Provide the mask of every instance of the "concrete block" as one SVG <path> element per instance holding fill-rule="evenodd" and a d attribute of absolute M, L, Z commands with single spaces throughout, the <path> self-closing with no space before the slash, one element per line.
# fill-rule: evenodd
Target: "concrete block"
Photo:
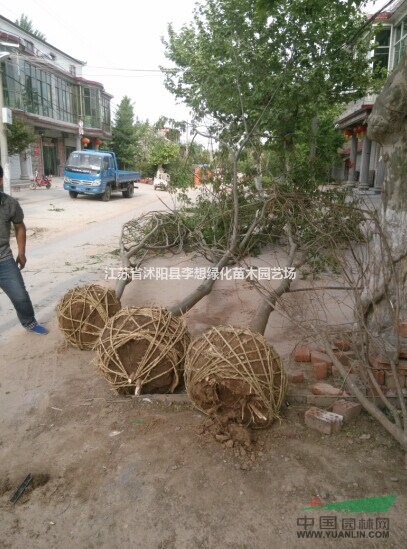
<path fill-rule="evenodd" d="M 305 414 L 305 423 L 307 426 L 320 432 L 328 435 L 339 432 L 342 426 L 343 421 L 343 417 L 341 415 L 326 411 L 316 407 L 311 407 Z"/>

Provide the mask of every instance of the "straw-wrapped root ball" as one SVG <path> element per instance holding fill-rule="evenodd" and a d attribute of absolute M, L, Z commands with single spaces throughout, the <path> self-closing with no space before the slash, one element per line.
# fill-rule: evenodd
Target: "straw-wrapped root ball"
<path fill-rule="evenodd" d="M 125 308 L 108 321 L 95 348 L 96 352 L 95 362 L 109 383 L 119 394 L 166 393 L 173 392 L 182 378 L 183 366 L 186 350 L 190 342 L 190 337 L 183 319 L 173 316 L 165 309 L 157 307 Z"/>
<path fill-rule="evenodd" d="M 57 315 L 59 327 L 65 338 L 70 344 L 83 350 L 92 350 L 98 338 L 108 319 L 113 316 L 120 310 L 121 306 L 120 300 L 116 297 L 113 290 L 97 285 L 86 285 L 73 288 L 66 293 L 57 306 Z"/>
<path fill-rule="evenodd" d="M 278 354 L 265 338 L 246 329 L 241 329 L 230 326 L 214 328 L 194 340 L 188 349 L 185 362 L 185 376 L 187 392 L 191 400 L 201 411 L 224 422 L 233 421 L 255 428 L 267 427 L 278 415 L 283 402 L 287 386 L 287 378 Z"/>

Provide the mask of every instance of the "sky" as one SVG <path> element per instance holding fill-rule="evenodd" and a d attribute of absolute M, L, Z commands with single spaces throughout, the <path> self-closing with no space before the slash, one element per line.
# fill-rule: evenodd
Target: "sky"
<path fill-rule="evenodd" d="M 176 104 L 175 98 L 165 89 L 162 76 L 158 71 L 160 65 L 169 66 L 164 54 L 164 46 L 160 40 L 167 33 L 167 25 L 170 21 L 177 30 L 184 24 L 192 20 L 195 0 L 136 0 L 126 2 L 122 0 L 77 1 L 62 2 L 54 0 L 0 0 L 0 14 L 14 22 L 24 12 L 32 22 L 34 27 L 46 35 L 47 42 L 76 58 L 86 62 L 83 72 L 83 77 L 103 83 L 106 91 L 114 96 L 112 103 L 112 113 L 124 95 L 128 95 L 133 101 L 135 116 L 142 120 L 156 121 L 161 115 L 178 120 L 185 120 L 188 116 L 188 110 L 184 105 Z M 134 69 L 128 71 L 118 69 Z M 158 72 L 146 72 L 154 70 Z"/>
<path fill-rule="evenodd" d="M 114 114 L 117 105 L 125 94 L 133 100 L 135 116 L 141 120 L 157 121 L 161 115 L 178 120 L 187 120 L 188 110 L 183 104 L 176 104 L 175 98 L 165 89 L 162 75 L 158 72 L 147 72 L 157 70 L 160 65 L 169 66 L 164 54 L 164 46 L 160 39 L 166 35 L 168 22 L 172 22 L 176 30 L 192 20 L 195 0 L 135 0 L 127 2 L 122 0 L 100 0 L 96 1 L 72 0 L 65 2 L 53 0 L 0 0 L 0 13 L 14 22 L 23 13 L 31 19 L 34 27 L 45 34 L 49 43 L 76 58 L 85 61 L 83 76 L 103 83 L 105 90 L 113 95 L 112 110 Z M 376 12 L 387 0 L 369 2 L 369 12 Z"/>

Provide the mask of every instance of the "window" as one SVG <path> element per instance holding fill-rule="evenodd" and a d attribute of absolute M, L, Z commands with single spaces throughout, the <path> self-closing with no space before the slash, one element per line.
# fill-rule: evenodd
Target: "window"
<path fill-rule="evenodd" d="M 27 63 L 24 63 L 21 77 L 23 81 L 22 97 L 24 106 L 27 111 L 47 117 L 53 117 L 53 110 L 51 86 L 51 74 Z"/>
<path fill-rule="evenodd" d="M 34 52 L 34 43 L 30 41 L 26 40 L 24 41 L 26 49 L 30 51 L 30 52 Z"/>
<path fill-rule="evenodd" d="M 404 54 L 406 48 L 407 36 L 407 16 L 394 28 L 394 61 L 393 66 L 395 67 L 400 61 Z"/>
<path fill-rule="evenodd" d="M 101 127 L 100 112 L 100 108 L 99 91 L 96 89 L 87 87 L 83 89 L 84 107 L 84 122 L 85 126 L 90 127 L 99 128 Z"/>
<path fill-rule="evenodd" d="M 74 86 L 68 82 L 59 77 L 55 77 L 55 83 L 57 107 L 57 112 L 56 114 L 58 119 L 69 122 L 75 122 L 75 110 L 76 104 L 75 99 Z"/>
<path fill-rule="evenodd" d="M 373 57 L 373 68 L 376 73 L 381 69 L 388 70 L 389 66 L 390 37 L 391 33 L 391 28 L 383 28 L 377 32 L 375 36 L 375 46 Z"/>
<path fill-rule="evenodd" d="M 106 131 L 110 132 L 111 127 L 110 110 L 110 99 L 107 97 L 102 96 L 102 128 Z"/>
<path fill-rule="evenodd" d="M 74 65 L 70 65 L 69 67 L 69 71 L 71 75 L 76 76 L 76 67 Z"/>

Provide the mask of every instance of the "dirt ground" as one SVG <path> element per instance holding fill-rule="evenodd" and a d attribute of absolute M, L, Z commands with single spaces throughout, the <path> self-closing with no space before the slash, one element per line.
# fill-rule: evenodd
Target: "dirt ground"
<path fill-rule="evenodd" d="M 207 424 L 207 418 L 188 403 L 155 401 L 148 398 L 126 399 L 113 394 L 92 362 L 93 353 L 67 347 L 57 327 L 54 309 L 64 285 L 78 281 L 68 272 L 59 288 L 47 288 L 39 313 L 51 332 L 46 338 L 27 334 L 17 325 L 11 310 L 2 308 L 0 419 L 0 548 L 57 548 L 250 549 L 313 547 L 384 547 L 401 548 L 406 546 L 407 471 L 404 467 L 404 454 L 390 436 L 366 414 L 334 436 L 325 436 L 304 426 L 305 405 L 288 399 L 280 420 L 268 429 L 253 432 L 253 445 L 230 448 L 214 439 Z M 185 316 L 191 334 L 199 334 L 213 325 L 229 323 L 246 327 L 256 309 L 259 298 L 247 282 L 220 281 L 211 294 Z M 194 280 L 161 282 L 153 281 L 132 282 L 125 292 L 122 305 L 170 305 L 198 283 Z M 393 506 L 385 515 L 345 514 L 330 511 L 304 510 L 316 495 L 325 503 L 390 494 L 397 496 Z M 288 362 L 291 350 L 298 341 L 298 331 L 276 311 L 271 318 L 265 335 Z M 345 518 L 355 518 L 356 527 L 354 538 L 334 539 L 319 528 L 319 519 L 327 516 L 336 517 L 338 533 Z M 9 500 L 14 490 L 30 472 L 34 478 L 33 485 L 14 506 Z M 389 518 L 389 537 L 383 540 L 381 531 L 366 527 L 366 520 Z M 322 532 L 322 539 L 301 539 L 297 533 L 304 530 L 304 518 L 315 521 L 308 529 Z M 334 299 L 327 296 L 333 320 L 343 321 L 349 311 L 346 305 L 340 310 L 334 308 Z M 156 261 L 156 265 L 187 266 L 191 259 L 184 256 Z M 40 253 L 40 244 L 33 246 L 32 270 L 41 269 L 44 259 Z M 100 270 L 90 274 L 87 268 L 85 279 L 106 284 Z M 51 247 L 65 233 L 62 229 L 47 241 Z M 358 532 L 366 532 L 366 539 L 357 539 Z M 299 302 L 303 293 L 288 298 Z"/>

